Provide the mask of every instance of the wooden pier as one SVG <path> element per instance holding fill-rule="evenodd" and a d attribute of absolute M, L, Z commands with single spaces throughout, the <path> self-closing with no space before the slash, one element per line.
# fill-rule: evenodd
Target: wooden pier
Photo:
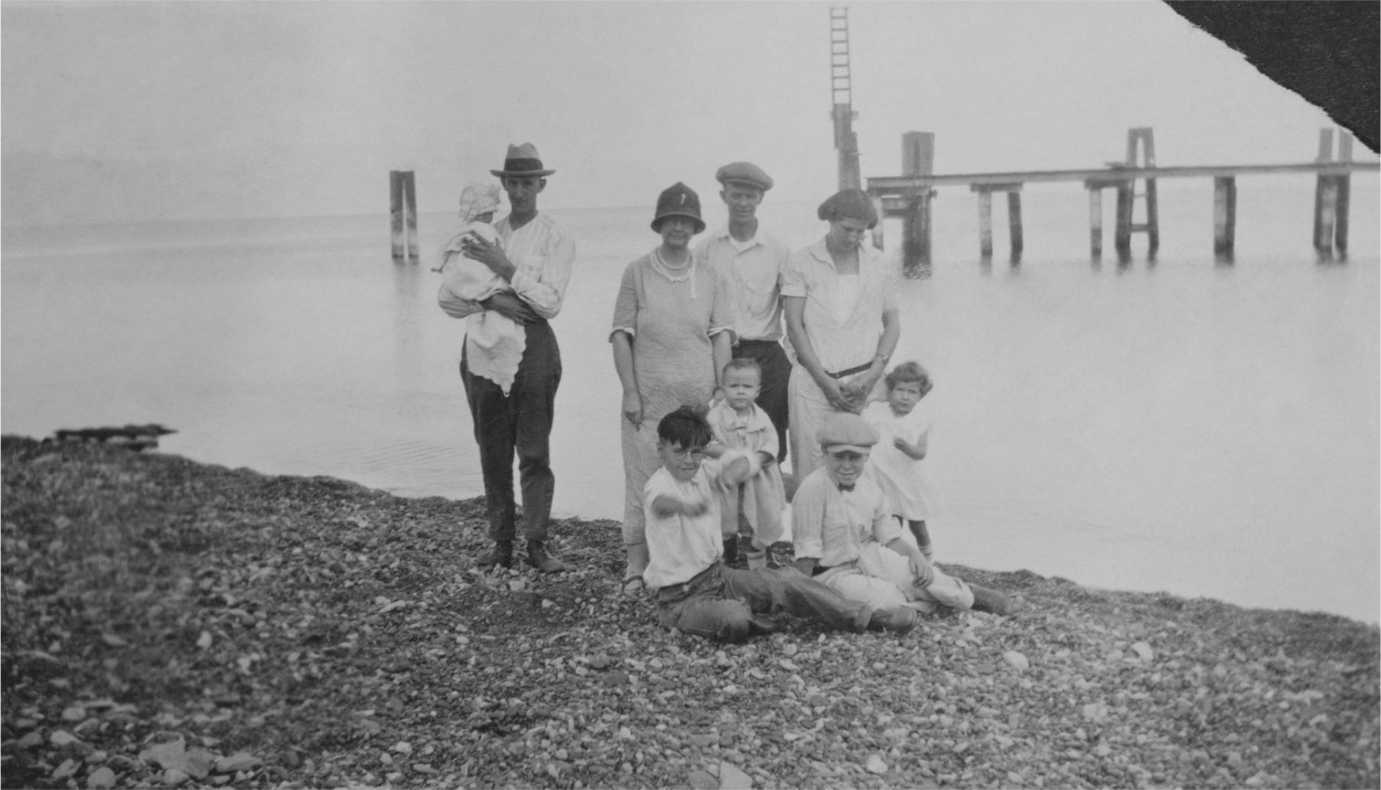
<path fill-rule="evenodd" d="M 390 171 L 391 252 L 394 261 L 417 263 L 419 259 L 418 250 L 417 215 L 414 175 L 413 171 Z"/>
<path fill-rule="evenodd" d="M 1318 157 L 1313 162 L 1274 164 L 1157 166 L 1152 131 L 1146 126 L 1128 131 L 1126 162 L 1110 162 L 1104 168 L 939 174 L 932 173 L 934 135 L 922 131 L 903 134 L 903 176 L 867 178 L 867 192 L 880 202 L 885 216 L 903 218 L 903 268 L 908 276 L 922 276 L 930 267 L 930 237 L 933 226 L 930 202 L 938 186 L 967 185 L 978 198 L 980 258 L 992 258 L 992 194 L 999 191 L 1007 196 L 1009 242 L 1012 263 L 1019 262 L 1023 251 L 1021 190 L 1027 183 L 1082 182 L 1089 193 L 1090 253 L 1094 261 L 1102 257 L 1102 189 L 1116 190 L 1114 245 L 1120 261 L 1130 261 L 1132 234 L 1146 234 L 1148 259 L 1154 260 L 1159 241 L 1157 180 L 1168 178 L 1211 178 L 1214 185 L 1213 248 L 1216 260 L 1231 262 L 1235 243 L 1237 176 L 1298 173 L 1317 176 L 1312 242 L 1322 260 L 1346 258 L 1351 173 L 1381 171 L 1381 163 L 1351 161 L 1351 137 L 1342 133 L 1335 154 L 1332 129 L 1322 130 Z M 1138 198 L 1145 202 L 1138 222 L 1135 209 Z"/>

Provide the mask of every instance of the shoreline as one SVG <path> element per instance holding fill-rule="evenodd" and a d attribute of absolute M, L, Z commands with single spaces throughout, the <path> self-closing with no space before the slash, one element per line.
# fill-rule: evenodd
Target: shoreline
<path fill-rule="evenodd" d="M 4 435 L 4 783 L 60 787 L 189 783 L 193 786 L 727 786 L 746 778 L 756 787 L 1091 786 L 1353 787 L 1381 783 L 1377 627 L 1336 614 L 1245 608 L 1203 598 L 1097 589 L 1027 571 L 995 572 L 943 563 L 963 577 L 1007 591 L 1019 608 L 1009 619 L 973 613 L 929 618 L 908 636 L 828 633 L 805 624 L 740 646 L 722 646 L 657 627 L 651 601 L 615 595 L 622 559 L 615 521 L 554 519 L 552 542 L 574 571 L 545 578 L 526 568 L 484 575 L 470 565 L 487 544 L 481 501 L 400 497 L 333 478 L 273 476 L 96 444 L 45 442 Z"/>

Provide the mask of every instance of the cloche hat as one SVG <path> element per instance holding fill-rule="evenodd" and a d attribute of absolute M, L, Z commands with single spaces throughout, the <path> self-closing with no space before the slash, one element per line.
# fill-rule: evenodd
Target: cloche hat
<path fill-rule="evenodd" d="M 867 228 L 872 229 L 877 224 L 878 215 L 872 200 L 867 193 L 859 189 L 847 189 L 837 192 L 826 200 L 818 207 L 817 215 L 820 220 L 833 221 L 845 219 L 855 219 L 867 223 Z"/>
<path fill-rule="evenodd" d="M 662 192 L 659 196 L 651 226 L 653 232 L 660 232 L 661 221 L 666 217 L 677 216 L 692 219 L 696 225 L 695 233 L 705 230 L 706 224 L 701 218 L 700 201 L 696 192 L 682 182 L 677 182 Z"/>

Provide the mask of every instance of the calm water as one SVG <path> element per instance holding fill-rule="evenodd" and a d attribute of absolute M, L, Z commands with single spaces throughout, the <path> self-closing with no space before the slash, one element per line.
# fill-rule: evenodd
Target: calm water
<path fill-rule="evenodd" d="M 937 203 L 934 277 L 903 285 L 904 333 L 897 359 L 919 358 L 935 375 L 939 426 L 932 443 L 933 470 L 946 507 L 933 526 L 940 558 L 995 569 L 1028 568 L 1098 586 L 1211 596 L 1250 605 L 1330 611 L 1378 621 L 1378 420 L 1379 314 L 1376 179 L 1354 179 L 1350 262 L 1319 266 L 1308 243 L 1313 184 L 1306 179 L 1261 177 L 1239 184 L 1238 263 L 1228 268 L 1211 263 L 1211 186 L 1162 182 L 1162 245 L 1159 263 L 1089 263 L 1085 193 L 1073 187 L 1030 188 L 1024 198 L 1027 262 L 978 264 L 974 197 L 946 190 Z M 162 448 L 194 459 L 276 473 L 335 475 L 405 495 L 472 496 L 482 491 L 457 367 L 461 328 L 434 305 L 437 274 L 388 260 L 386 217 L 376 216 L 3 230 L 3 431 L 42 437 L 57 428 L 154 421 L 179 429 Z M 554 439 L 558 513 L 617 518 L 621 508 L 617 383 L 605 335 L 622 265 L 654 244 L 649 208 L 553 211 L 578 238 L 578 266 L 556 327 L 566 361 Z M 763 217 L 795 248 L 823 233 L 812 206 L 767 203 Z M 434 250 L 452 226 L 447 214 L 427 214 L 422 221 L 423 252 Z M 998 201 L 996 243 L 999 259 L 1006 249 L 1005 211 Z"/>

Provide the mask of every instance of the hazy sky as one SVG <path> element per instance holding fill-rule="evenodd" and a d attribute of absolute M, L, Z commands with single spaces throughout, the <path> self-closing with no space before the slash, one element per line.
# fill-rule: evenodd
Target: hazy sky
<path fill-rule="evenodd" d="M 816 199 L 834 190 L 836 165 L 829 114 L 829 6 L 822 3 L 655 2 L 355 3 L 27 3 L 7 1 L 0 8 L 4 222 L 382 212 L 389 169 L 414 169 L 422 211 L 448 209 L 464 181 L 486 178 L 510 142 L 532 140 L 556 173 L 545 197 L 547 207 L 652 204 L 658 191 L 678 179 L 710 193 L 716 166 L 733 159 L 753 159 L 778 179 L 778 199 Z M 1333 125 L 1322 111 L 1256 72 L 1242 57 L 1154 0 L 1109 2 L 863 2 L 850 5 L 856 123 L 865 175 L 896 175 L 904 130 L 936 133 L 936 172 L 1099 166 L 1123 155 L 1127 127 L 1153 125 L 1160 165 L 1312 160 L 1320 127 Z"/>

